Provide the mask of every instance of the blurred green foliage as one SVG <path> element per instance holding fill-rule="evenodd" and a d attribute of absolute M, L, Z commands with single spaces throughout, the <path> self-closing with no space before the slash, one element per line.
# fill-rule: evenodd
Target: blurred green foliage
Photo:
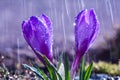
<path fill-rule="evenodd" d="M 94 62 L 93 65 L 93 72 L 98 73 L 104 73 L 114 76 L 118 76 L 119 75 L 120 77 L 120 63 L 118 64 L 114 64 L 106 62 L 100 61 L 98 63 Z"/>

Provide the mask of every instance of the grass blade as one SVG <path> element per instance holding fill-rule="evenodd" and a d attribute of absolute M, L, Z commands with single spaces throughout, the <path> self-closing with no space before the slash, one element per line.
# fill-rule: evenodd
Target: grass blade
<path fill-rule="evenodd" d="M 57 78 L 58 76 L 59 80 L 62 80 L 61 76 L 57 71 L 57 70 L 51 62 L 51 61 L 48 60 L 46 56 L 42 55 L 39 51 L 35 51 L 37 55 L 41 57 L 42 59 L 43 57 L 43 60 L 45 64 L 44 64 L 47 68 L 50 75 L 50 79 L 53 80 L 58 80 Z M 57 72 L 57 76 L 56 74 Z"/>
<path fill-rule="evenodd" d="M 32 67 L 26 64 L 23 64 L 23 65 L 25 68 L 30 70 L 34 72 L 37 76 L 43 80 L 45 80 L 42 74 L 40 74 L 38 70 L 34 67 Z"/>
<path fill-rule="evenodd" d="M 63 55 L 64 61 L 64 67 L 65 71 L 64 69 L 65 73 L 65 80 L 70 80 L 70 71 L 69 67 L 68 58 L 67 54 L 65 54 Z"/>
<path fill-rule="evenodd" d="M 37 70 L 42 76 L 45 80 L 50 80 L 43 70 L 38 67 L 39 66 L 34 65 L 34 66 Z"/>
<path fill-rule="evenodd" d="M 52 64 L 44 55 L 43 58 L 45 62 L 45 63 L 50 75 L 50 78 L 53 80 L 57 80 L 57 78 L 54 68 L 52 68 Z"/>
<path fill-rule="evenodd" d="M 52 79 L 53 80 L 58 80 L 57 77 L 58 75 L 59 80 L 63 80 L 62 79 L 56 68 L 54 66 L 44 55 L 43 58 L 45 62 L 49 72 Z M 57 74 L 57 75 L 56 76 L 56 74 Z"/>
<path fill-rule="evenodd" d="M 82 60 L 82 63 L 80 65 L 80 71 L 79 80 L 83 80 L 84 78 L 85 66 L 84 55 L 81 60 Z"/>
<path fill-rule="evenodd" d="M 45 80 L 49 80 L 48 76 L 40 69 L 38 69 L 39 73 L 42 75 Z"/>
<path fill-rule="evenodd" d="M 58 71 L 61 65 L 62 61 L 61 57 L 58 63 L 57 71 Z"/>
<path fill-rule="evenodd" d="M 88 67 L 85 73 L 84 80 L 88 80 L 90 76 L 92 71 L 93 63 L 91 63 Z"/>

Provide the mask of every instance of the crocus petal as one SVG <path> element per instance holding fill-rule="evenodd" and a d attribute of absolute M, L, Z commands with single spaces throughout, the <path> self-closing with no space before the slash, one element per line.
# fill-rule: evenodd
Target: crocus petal
<path fill-rule="evenodd" d="M 39 17 L 43 20 L 41 21 L 45 21 L 43 22 L 47 24 L 45 25 L 48 26 L 50 32 L 52 32 L 52 29 L 51 22 L 48 17 L 43 14 Z"/>
<path fill-rule="evenodd" d="M 27 42 L 36 54 L 38 54 L 34 51 L 38 51 L 44 55 L 45 55 L 51 62 L 53 57 L 52 50 L 52 34 L 53 36 L 52 31 L 51 21 L 46 17 L 48 16 L 43 15 L 45 16 L 41 15 L 40 17 L 34 17 L 36 16 L 29 17 L 31 18 L 27 21 L 23 21 L 22 28 L 24 37 Z M 42 60 L 40 56 L 38 55 L 37 55 L 40 60 Z"/>
<path fill-rule="evenodd" d="M 75 59 L 73 63 L 71 71 L 73 72 L 71 72 L 72 74 L 70 75 L 73 75 L 76 69 L 78 64 L 79 64 L 81 58 L 88 49 L 94 40 L 98 32 L 99 24 L 99 23 L 95 14 L 94 10 L 92 9 L 90 10 L 84 10 L 80 12 L 76 18 L 75 23 L 75 39 L 76 53 Z"/>
<path fill-rule="evenodd" d="M 82 43 L 85 39 L 89 41 L 86 42 L 88 42 L 88 46 L 91 45 L 89 44 L 93 42 L 95 38 L 97 33 L 98 33 L 98 24 L 99 26 L 98 22 L 97 17 L 96 19 L 95 13 L 93 9 L 92 9 L 88 11 L 87 10 L 81 11 L 83 12 L 79 14 L 76 19 L 75 34 L 76 50 L 77 48 L 76 52 L 77 51 L 81 49 L 80 47 L 82 47 Z"/>

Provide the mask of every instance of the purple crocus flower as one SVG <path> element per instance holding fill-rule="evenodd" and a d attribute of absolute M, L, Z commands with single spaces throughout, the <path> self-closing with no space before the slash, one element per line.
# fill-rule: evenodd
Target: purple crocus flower
<path fill-rule="evenodd" d="M 93 9 L 89 10 L 84 10 L 80 12 L 76 18 L 75 23 L 75 38 L 76 54 L 75 59 L 72 65 L 71 72 L 71 76 L 75 74 L 74 73 L 79 63 L 81 58 L 85 53 L 88 49 L 94 40 L 98 32 L 99 24 L 98 20 L 97 19 L 97 15 L 96 17 L 95 13 Z"/>
<path fill-rule="evenodd" d="M 50 20 L 46 15 L 43 14 L 39 17 L 34 16 L 30 17 L 30 19 L 26 21 L 23 21 L 22 25 L 22 29 L 24 37 L 27 43 L 28 43 L 35 53 L 40 60 L 43 61 L 42 57 L 39 55 L 40 53 L 44 55 L 45 55 L 51 62 L 53 58 L 52 49 L 52 43 L 53 33 L 52 35 L 53 30 L 51 25 L 51 21 Z"/>

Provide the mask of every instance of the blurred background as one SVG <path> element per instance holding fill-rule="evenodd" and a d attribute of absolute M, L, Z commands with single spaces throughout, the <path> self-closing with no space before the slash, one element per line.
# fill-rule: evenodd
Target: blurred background
<path fill-rule="evenodd" d="M 21 28 L 21 24 L 23 20 L 27 20 L 31 15 L 39 16 L 43 13 L 47 15 L 51 20 L 53 25 L 54 31 L 53 29 L 54 35 L 54 45 L 53 43 L 54 54 L 56 55 L 60 52 L 66 52 L 70 54 L 70 55 L 74 55 L 74 26 L 73 26 L 76 15 L 82 10 L 85 9 L 89 9 L 94 8 L 95 11 L 97 15 L 98 19 L 100 23 L 100 29 L 99 34 L 97 38 L 90 49 L 89 49 L 87 57 L 87 61 L 91 61 L 93 60 L 97 62 L 101 60 L 104 61 L 115 63 L 119 63 L 120 57 L 120 8 L 120 0 L 0 0 L 0 54 L 6 56 L 6 62 L 5 60 L 6 65 L 14 64 L 18 62 L 20 63 L 24 63 L 26 60 L 22 59 L 25 58 L 35 59 L 36 57 L 31 50 L 25 41 L 22 32 Z M 13 62 L 16 61 L 18 61 L 17 62 Z"/>

